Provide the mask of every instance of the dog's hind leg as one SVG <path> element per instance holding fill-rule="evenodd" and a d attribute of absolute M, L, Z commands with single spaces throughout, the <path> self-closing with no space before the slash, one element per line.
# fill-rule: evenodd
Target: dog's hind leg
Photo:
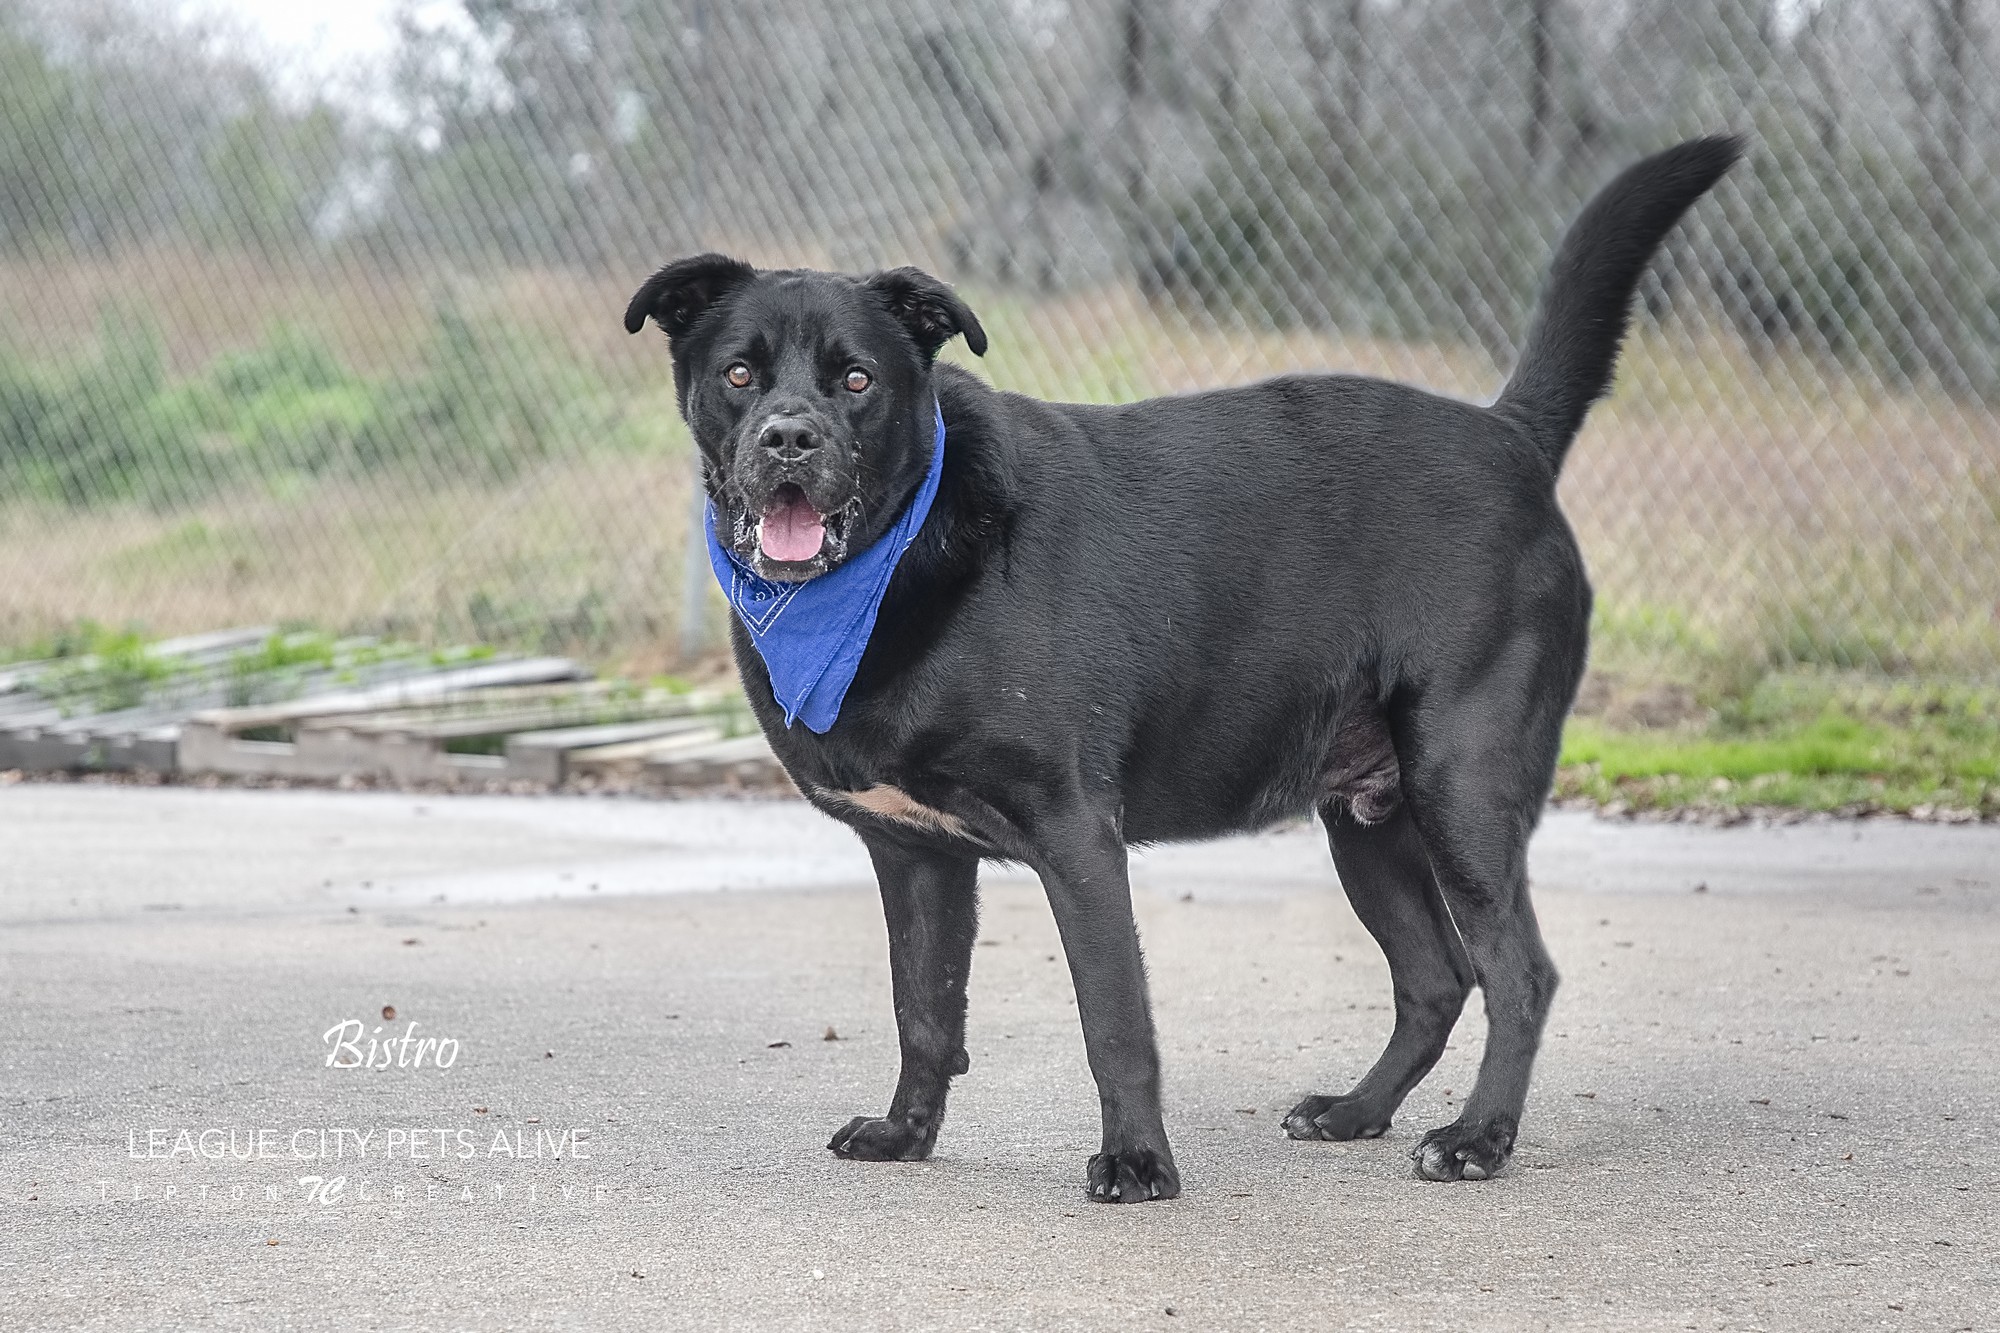
<path fill-rule="evenodd" d="M 1405 1097 L 1436 1063 L 1474 985 L 1473 971 L 1434 879 L 1430 862 L 1407 805 L 1399 805 L 1381 822 L 1363 825 L 1334 800 L 1321 808 L 1340 881 L 1356 913 L 1388 958 L 1394 988 L 1395 1026 L 1387 1046 L 1368 1073 L 1345 1096 L 1309 1096 L 1291 1111 L 1283 1126 L 1294 1139 L 1348 1140 L 1382 1135 Z"/>
<path fill-rule="evenodd" d="M 1525 852 L 1551 783 L 1563 718 L 1573 693 L 1582 654 L 1550 654 L 1525 635 L 1494 656 L 1478 678 L 1436 690 L 1412 705 L 1396 727 L 1396 747 L 1403 767 L 1405 796 L 1485 1000 L 1488 1035 L 1479 1075 L 1457 1121 L 1427 1133 L 1413 1154 L 1419 1175 L 1432 1180 L 1486 1179 L 1498 1172 L 1511 1155 L 1543 1029 L 1559 980 L 1542 940 L 1528 891 Z"/>
<path fill-rule="evenodd" d="M 943 1116 L 950 1079 L 970 1066 L 964 1047 L 967 982 L 977 930 L 977 856 L 865 837 L 878 877 L 888 930 L 893 994 L 901 1047 L 901 1072 L 886 1118 L 857 1117 L 835 1134 L 827 1147 L 840 1157 L 868 1160 L 920 1160 L 930 1155 Z"/>

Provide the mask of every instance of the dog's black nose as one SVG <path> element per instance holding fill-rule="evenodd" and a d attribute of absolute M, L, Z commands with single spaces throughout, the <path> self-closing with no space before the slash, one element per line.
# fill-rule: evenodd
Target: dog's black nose
<path fill-rule="evenodd" d="M 817 449 L 822 441 L 815 427 L 809 420 L 795 417 L 779 417 L 768 422 L 760 433 L 759 444 L 781 458 L 796 458 Z"/>

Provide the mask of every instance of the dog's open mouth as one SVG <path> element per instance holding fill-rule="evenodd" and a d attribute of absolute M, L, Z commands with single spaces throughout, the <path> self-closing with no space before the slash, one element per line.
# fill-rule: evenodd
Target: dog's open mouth
<path fill-rule="evenodd" d="M 781 563 L 801 563 L 813 560 L 821 554 L 827 538 L 827 517 L 815 508 L 798 485 L 787 482 L 777 487 L 766 503 L 758 527 L 759 550 L 766 560 Z"/>
<path fill-rule="evenodd" d="M 740 561 L 764 578 L 784 582 L 803 582 L 827 572 L 846 558 L 851 525 L 860 508 L 853 499 L 838 505 L 796 481 L 781 481 L 766 491 L 763 483 L 735 491 L 732 496 L 715 498 L 718 505 L 726 505 L 730 515 L 728 547 Z M 751 497 L 763 495 L 761 502 Z"/>

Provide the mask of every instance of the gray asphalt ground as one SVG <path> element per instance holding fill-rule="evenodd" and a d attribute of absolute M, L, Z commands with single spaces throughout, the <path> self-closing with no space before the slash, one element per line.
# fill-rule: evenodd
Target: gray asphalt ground
<path fill-rule="evenodd" d="M 857 843 L 797 804 L 460 798 L 16 784 L 0 797 L 0 1328 L 1338 1328 L 2000 1328 L 2000 1060 L 1995 1060 L 2000 829 L 1830 824 L 1720 830 L 1549 816 L 1532 861 L 1543 925 L 1565 975 L 1515 1164 L 1497 1181 L 1438 1186 L 1413 1179 L 1407 1153 L 1423 1129 L 1452 1117 L 1480 1053 L 1476 998 L 1451 1051 L 1380 1142 L 1289 1143 L 1277 1123 L 1302 1093 L 1345 1089 L 1377 1053 L 1390 1021 L 1387 969 L 1341 898 L 1315 828 L 1144 855 L 1133 874 L 1168 1069 L 1168 1117 L 1188 1193 L 1179 1201 L 1122 1208 L 1089 1205 L 1079 1185 L 1097 1134 L 1095 1101 L 1048 910 L 1032 880 L 992 874 L 973 979 L 970 1054 L 935 1161 L 917 1166 L 840 1162 L 821 1145 L 850 1115 L 882 1111 L 896 1070 L 883 928 Z M 323 1033 L 347 1018 L 458 1042 L 451 1068 L 328 1069 Z"/>

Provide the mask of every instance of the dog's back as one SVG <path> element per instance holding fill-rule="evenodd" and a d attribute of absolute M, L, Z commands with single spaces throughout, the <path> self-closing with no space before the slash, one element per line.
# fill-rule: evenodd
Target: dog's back
<path fill-rule="evenodd" d="M 1582 667 L 1591 596 L 1581 556 L 1556 504 L 1554 476 L 1591 403 L 1608 389 L 1638 277 L 1666 231 L 1737 156 L 1735 140 L 1704 138 L 1647 159 L 1618 176 L 1583 212 L 1562 243 L 1517 371 L 1490 409 L 1374 378 L 1297 374 L 1257 384 L 1112 407 L 1038 404 L 1004 395 L 1017 467 L 1042 478 L 1016 512 L 1010 578 L 1036 595 L 1033 617 L 1053 622 L 1074 671 L 1114 676 L 1119 688 L 1091 692 L 1100 720 L 1090 733 L 1119 739 L 1119 752 L 1088 757 L 1121 773 L 1127 829 L 1135 839 L 1206 837 L 1309 812 L 1333 793 L 1381 796 L 1354 774 L 1382 775 L 1380 733 L 1358 720 L 1533 635 L 1545 657 L 1540 683 L 1566 707 Z M 998 622 L 1031 613 L 1000 595 Z"/>

